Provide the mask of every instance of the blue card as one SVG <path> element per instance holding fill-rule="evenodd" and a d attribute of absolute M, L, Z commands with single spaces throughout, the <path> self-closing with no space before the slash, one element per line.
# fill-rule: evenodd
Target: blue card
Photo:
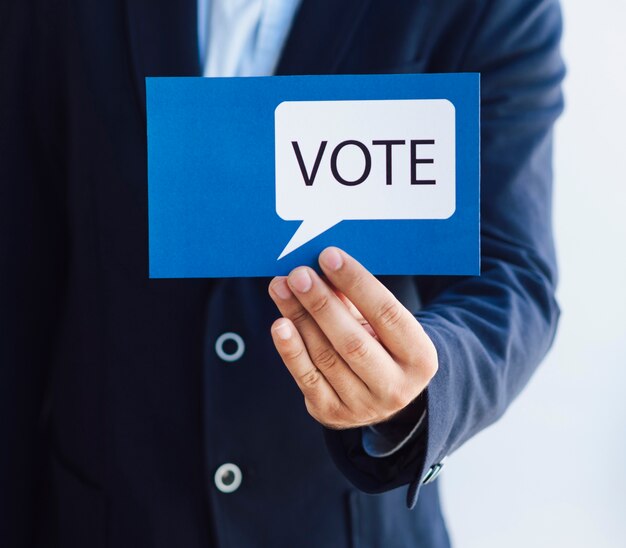
<path fill-rule="evenodd" d="M 317 255 L 330 244 L 346 250 L 375 274 L 475 275 L 479 273 L 479 74 L 401 75 L 288 76 L 252 78 L 147 78 L 149 239 L 149 275 L 154 278 L 282 276 L 298 265 L 317 265 Z"/>

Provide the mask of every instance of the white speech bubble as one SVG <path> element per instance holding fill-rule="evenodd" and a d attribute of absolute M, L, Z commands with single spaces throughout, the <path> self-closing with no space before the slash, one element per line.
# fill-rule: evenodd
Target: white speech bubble
<path fill-rule="evenodd" d="M 455 212 L 455 107 L 446 99 L 424 100 L 311 101 L 281 102 L 275 111 L 276 212 L 283 220 L 303 220 L 277 260 L 282 258 L 343 220 L 447 219 Z"/>

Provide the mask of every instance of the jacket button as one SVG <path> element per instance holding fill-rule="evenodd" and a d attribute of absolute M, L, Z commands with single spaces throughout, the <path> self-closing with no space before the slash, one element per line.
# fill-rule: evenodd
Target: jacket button
<path fill-rule="evenodd" d="M 225 463 L 218 467 L 214 476 L 214 482 L 218 490 L 224 493 L 232 493 L 238 489 L 242 481 L 242 473 L 239 467 L 232 463 Z"/>
<path fill-rule="evenodd" d="M 227 362 L 233 362 L 239 360 L 245 352 L 245 343 L 241 336 L 232 332 L 226 332 L 218 337 L 215 344 L 215 350 L 219 358 Z M 235 346 L 234 350 L 228 352 L 225 348 L 225 344 L 229 342 L 234 342 Z"/>

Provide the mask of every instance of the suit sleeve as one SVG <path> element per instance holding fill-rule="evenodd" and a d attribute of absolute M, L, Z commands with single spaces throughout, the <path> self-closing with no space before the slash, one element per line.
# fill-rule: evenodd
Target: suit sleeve
<path fill-rule="evenodd" d="M 62 196 L 57 185 L 59 169 L 50 160 L 52 155 L 43 141 L 44 127 L 51 123 L 49 104 L 54 93 L 45 76 L 49 69 L 41 52 L 43 47 L 39 18 L 46 14 L 36 9 L 33 2 L 11 0 L 0 5 L 0 229 L 0 444 L 0 537 L 3 546 L 32 546 L 45 487 L 44 472 L 46 450 L 42 426 L 44 395 L 62 296 L 65 258 Z"/>
<path fill-rule="evenodd" d="M 564 69 L 559 50 L 562 22 L 557 1 L 527 0 L 514 2 L 488 2 L 463 56 L 451 70 L 481 72 L 481 277 L 426 277 L 416 279 L 424 305 L 417 317 L 437 347 L 439 371 L 408 413 L 417 422 L 425 409 L 425 426 L 414 433 L 411 441 L 386 457 L 373 457 L 364 450 L 362 429 L 325 432 L 327 445 L 338 467 L 359 489 L 376 494 L 408 483 L 407 504 L 413 508 L 425 473 L 474 435 L 498 419 L 523 388 L 553 342 L 559 315 L 555 294 L 557 272 L 552 233 L 552 127 L 563 106 L 561 87 Z"/>

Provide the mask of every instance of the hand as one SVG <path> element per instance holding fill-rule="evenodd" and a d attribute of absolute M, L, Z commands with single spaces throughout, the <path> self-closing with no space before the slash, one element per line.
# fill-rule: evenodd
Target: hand
<path fill-rule="evenodd" d="M 424 389 L 437 371 L 438 361 L 435 347 L 417 320 L 394 296 L 388 289 L 351 256 L 336 248 L 328 248 L 320 254 L 319 263 L 329 282 L 324 281 L 312 268 L 298 267 L 287 277 L 276 277 L 269 284 L 269 293 L 284 317 L 275 321 L 272 327 L 273 342 L 304 396 L 307 410 L 318 421 L 329 428 L 340 429 L 358 427 L 387 420 L 414 400 Z"/>

